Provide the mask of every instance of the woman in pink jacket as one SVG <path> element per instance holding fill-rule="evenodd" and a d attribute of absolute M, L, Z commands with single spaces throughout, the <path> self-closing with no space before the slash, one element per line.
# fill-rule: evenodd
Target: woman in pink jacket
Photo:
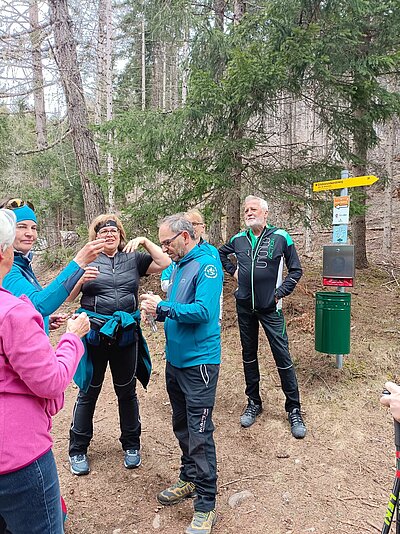
<path fill-rule="evenodd" d="M 17 298 L 2 288 L 2 280 L 13 264 L 13 243 L 15 236 L 15 216 L 12 211 L 0 209 L 0 531 L 15 534 L 63 534 L 63 523 L 58 476 L 52 450 L 52 438 L 50 434 L 52 418 L 63 406 L 64 391 L 69 384 L 84 351 L 80 337 L 89 332 L 89 321 L 86 314 L 81 314 L 74 320 L 70 319 L 67 324 L 67 333 L 63 335 L 54 351 L 43 328 L 43 319 L 26 297 Z"/>

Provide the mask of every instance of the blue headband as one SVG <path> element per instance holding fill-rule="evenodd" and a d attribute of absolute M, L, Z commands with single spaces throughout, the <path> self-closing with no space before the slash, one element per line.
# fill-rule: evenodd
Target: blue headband
<path fill-rule="evenodd" d="M 37 223 L 37 221 L 35 213 L 29 206 L 25 205 L 21 207 L 13 209 L 14 214 L 15 212 L 16 218 L 16 222 L 18 223 L 22 221 L 29 220 L 34 222 Z"/>

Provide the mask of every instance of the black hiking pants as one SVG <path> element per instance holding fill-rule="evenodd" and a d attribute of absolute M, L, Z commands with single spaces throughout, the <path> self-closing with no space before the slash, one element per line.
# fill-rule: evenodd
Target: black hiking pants
<path fill-rule="evenodd" d="M 216 452 L 213 436 L 214 428 L 212 417 L 219 371 L 219 365 L 206 364 L 185 368 L 177 368 L 166 362 L 166 385 L 172 408 L 172 421 L 174 434 L 178 440 L 182 453 L 180 478 L 185 481 L 193 482 L 196 487 L 197 497 L 193 506 L 196 511 L 208 512 L 215 508 L 217 474 L 216 465 Z"/>
<path fill-rule="evenodd" d="M 264 328 L 277 368 L 280 378 L 282 389 L 286 397 L 285 410 L 289 412 L 296 408 L 300 408 L 300 399 L 298 385 L 294 366 L 290 355 L 285 321 L 281 310 L 264 313 L 254 311 L 236 302 L 242 350 L 242 354 L 246 387 L 245 394 L 257 404 L 262 404 L 259 390 L 260 376 L 258 358 L 258 347 L 259 323 Z"/>
<path fill-rule="evenodd" d="M 107 341 L 102 340 L 98 346 L 87 344 L 88 355 L 93 361 L 93 377 L 87 392 L 80 390 L 74 407 L 70 435 L 69 455 L 86 454 L 93 435 L 93 418 L 96 405 L 103 383 L 106 370 L 109 362 L 112 376 L 114 389 L 118 399 L 119 416 L 121 433 L 120 440 L 123 450 L 134 449 L 140 450 L 140 441 L 141 427 L 138 401 L 136 393 L 136 354 L 135 345 L 120 347 L 116 344 L 109 345 Z"/>

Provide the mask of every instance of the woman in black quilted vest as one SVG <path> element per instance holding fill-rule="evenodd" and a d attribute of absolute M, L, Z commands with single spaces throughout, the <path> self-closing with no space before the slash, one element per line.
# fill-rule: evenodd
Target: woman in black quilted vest
<path fill-rule="evenodd" d="M 85 310 L 90 319 L 91 329 L 86 338 L 86 355 L 75 377 L 80 390 L 75 404 L 70 432 L 69 460 L 72 474 L 85 476 L 90 470 L 87 450 L 93 435 L 93 417 L 97 400 L 101 390 L 107 366 L 109 364 L 118 401 L 121 434 L 120 439 L 124 453 L 124 466 L 129 469 L 139 467 L 141 463 L 140 446 L 141 427 L 136 389 L 136 376 L 146 388 L 149 379 L 151 366 L 146 344 L 141 334 L 140 325 L 140 313 L 138 309 L 138 292 L 140 278 L 145 275 L 160 272 L 169 265 L 170 259 L 160 248 L 145 237 L 139 237 L 126 243 L 126 235 L 120 219 L 115 214 L 104 214 L 95 218 L 89 228 L 90 239 L 101 238 L 105 240 L 104 250 L 95 261 L 88 265 L 84 274 L 72 292 L 69 300 L 73 300 L 81 292 L 81 310 Z M 137 252 L 136 249 L 140 244 L 147 252 Z"/>

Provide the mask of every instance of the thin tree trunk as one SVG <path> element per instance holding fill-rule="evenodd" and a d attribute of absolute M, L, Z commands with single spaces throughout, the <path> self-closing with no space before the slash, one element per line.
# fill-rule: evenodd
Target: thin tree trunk
<path fill-rule="evenodd" d="M 183 55 L 183 60 L 182 83 L 182 96 L 181 94 L 182 102 L 182 106 L 186 105 L 188 86 L 188 80 L 189 68 L 188 64 L 189 52 L 189 28 L 186 24 L 184 32 Z"/>
<path fill-rule="evenodd" d="M 162 46 L 162 102 L 161 107 L 163 111 L 166 111 L 166 95 L 167 87 L 166 89 L 167 83 L 167 64 L 166 55 L 167 57 L 166 50 L 166 43 L 164 42 Z"/>
<path fill-rule="evenodd" d="M 55 55 L 65 95 L 69 122 L 74 151 L 81 182 L 86 220 L 89 224 L 95 216 L 105 211 L 104 197 L 100 188 L 91 178 L 100 176 L 100 169 L 98 157 L 92 133 L 89 128 L 88 116 L 84 97 L 82 79 L 79 71 L 75 40 L 72 31 L 72 24 L 69 16 L 67 0 L 49 0 L 51 15 L 51 21 L 54 29 Z"/>
<path fill-rule="evenodd" d="M 112 0 L 107 0 L 106 7 L 106 118 L 109 123 L 113 118 L 113 101 L 112 97 L 113 93 L 113 71 L 112 48 L 113 32 L 112 9 Z M 114 170 L 114 160 L 112 154 L 108 151 L 107 158 L 108 193 L 108 208 L 111 213 L 116 212 L 115 193 Z M 108 137 L 109 146 L 113 141 L 113 132 L 109 130 Z"/>
<path fill-rule="evenodd" d="M 392 246 L 392 234 L 391 230 L 392 222 L 392 205 L 393 183 L 393 167 L 394 145 L 394 121 L 392 118 L 388 124 L 386 142 L 385 159 L 387 176 L 387 180 L 385 184 L 384 199 L 383 243 L 383 254 L 386 259 L 390 259 Z"/>
<path fill-rule="evenodd" d="M 96 98 L 95 105 L 95 124 L 101 124 L 103 120 L 106 106 L 105 105 L 105 98 L 106 92 L 105 88 L 106 70 L 106 8 L 107 0 L 99 0 L 98 17 L 98 25 L 97 48 Z"/>
<path fill-rule="evenodd" d="M 37 0 L 30 0 L 29 5 L 29 16 L 31 31 L 30 36 L 31 46 L 33 77 L 33 88 L 35 119 L 36 133 L 36 144 L 38 149 L 43 149 L 48 146 L 47 123 L 45 107 L 44 86 L 44 81 L 41 48 L 42 39 L 39 27 L 39 17 Z M 61 245 L 61 237 L 60 228 L 58 224 L 58 209 L 46 206 L 45 214 L 42 221 L 47 244 L 49 247 Z M 43 189 L 48 189 L 51 187 L 50 174 L 46 168 L 40 174 L 40 178 Z"/>
<path fill-rule="evenodd" d="M 141 109 L 145 111 L 146 105 L 146 51 L 145 28 L 145 19 L 143 14 L 141 22 Z"/>

